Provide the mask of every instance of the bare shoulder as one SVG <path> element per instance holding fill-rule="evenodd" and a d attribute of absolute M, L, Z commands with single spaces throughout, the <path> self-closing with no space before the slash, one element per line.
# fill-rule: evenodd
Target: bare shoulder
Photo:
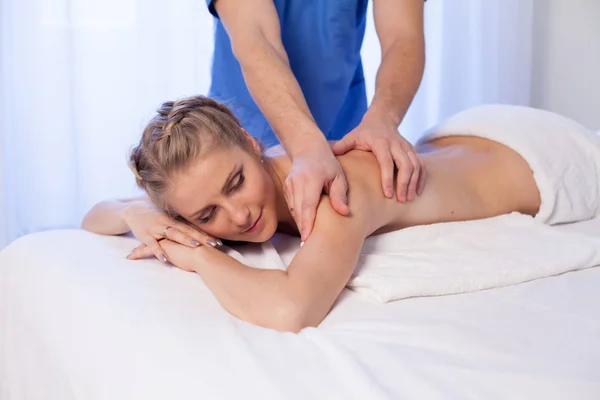
<path fill-rule="evenodd" d="M 379 163 L 373 153 L 364 151 L 358 151 L 356 150 L 339 157 L 338 160 L 345 172 L 349 188 L 348 192 L 349 206 L 352 214 L 356 209 L 362 212 L 368 213 L 369 225 L 369 234 L 392 222 L 393 217 L 395 214 L 395 200 L 388 199 L 384 196 L 381 181 L 381 175 Z"/>
<path fill-rule="evenodd" d="M 353 150 L 337 158 L 344 171 L 348 185 L 348 203 L 351 215 L 359 220 L 367 220 L 367 230 L 370 234 L 391 223 L 397 213 L 395 200 L 387 199 L 383 194 L 379 164 L 372 152 Z M 265 156 L 271 158 L 271 163 L 281 178 L 285 178 L 291 167 L 291 161 L 281 146 L 270 147 L 265 153 Z M 333 224 L 335 222 L 329 218 L 327 210 L 330 208 L 329 199 L 323 199 L 318 208 L 321 219 L 327 220 Z M 331 209 L 331 217 L 335 219 L 339 215 Z"/>
<path fill-rule="evenodd" d="M 376 158 L 371 152 L 355 150 L 349 152 L 344 155 L 337 158 L 343 168 L 350 186 L 356 186 L 361 189 L 367 190 L 377 196 L 372 196 L 373 200 L 381 200 L 385 199 L 381 188 L 380 167 Z"/>

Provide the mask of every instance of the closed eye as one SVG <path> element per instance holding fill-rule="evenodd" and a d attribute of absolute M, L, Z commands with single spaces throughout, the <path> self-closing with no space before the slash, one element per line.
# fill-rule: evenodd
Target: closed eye
<path fill-rule="evenodd" d="M 214 215 L 216 211 L 216 207 L 213 207 L 208 215 L 205 217 L 198 218 L 198 220 L 201 224 L 205 224 L 209 222 Z"/>
<path fill-rule="evenodd" d="M 240 188 L 243 184 L 245 180 L 245 176 L 243 172 L 243 170 L 242 169 L 238 175 L 238 178 L 236 182 L 230 189 L 230 193 Z"/>
<path fill-rule="evenodd" d="M 225 193 L 230 194 L 242 187 L 245 180 L 245 176 L 243 172 L 243 167 L 241 167 L 236 175 L 237 179 L 232 186 L 230 180 L 230 186 Z M 217 211 L 217 207 L 212 207 L 208 215 L 199 217 L 197 220 L 200 224 L 205 224 L 209 222 L 213 218 Z M 226 189 L 223 189 L 224 194 Z"/>

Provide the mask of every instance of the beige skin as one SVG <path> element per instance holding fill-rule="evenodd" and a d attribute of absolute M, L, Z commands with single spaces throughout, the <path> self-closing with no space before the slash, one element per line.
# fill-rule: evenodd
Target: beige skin
<path fill-rule="evenodd" d="M 215 0 L 214 5 L 231 41 L 233 52 L 239 63 L 247 86 L 254 100 L 272 127 L 293 163 L 283 187 L 288 204 L 295 209 L 294 217 L 304 240 L 310 235 L 322 191 L 327 192 L 333 208 L 342 215 L 348 214 L 346 172 L 335 157 L 354 149 L 372 151 L 380 166 L 379 191 L 401 202 L 410 201 L 422 192 L 426 177 L 426 169 L 411 143 L 398 134 L 398 128 L 419 86 L 424 69 L 425 49 L 423 30 L 423 0 L 374 0 L 373 5 L 374 23 L 381 46 L 381 63 L 377 72 L 374 97 L 360 124 L 331 149 L 328 145 L 323 134 L 315 123 L 298 83 L 290 67 L 287 53 L 281 38 L 280 22 L 272 0 Z M 394 178 L 395 167 L 399 171 Z M 311 29 L 320 29 L 317 24 Z"/>
<path fill-rule="evenodd" d="M 252 323 L 282 331 L 297 332 L 306 326 L 317 326 L 327 314 L 352 275 L 364 240 L 368 236 L 416 225 L 486 218 L 515 211 L 532 215 L 538 211 L 540 203 L 539 193 L 528 165 L 517 153 L 495 142 L 474 137 L 456 136 L 422 144 L 418 150 L 429 171 L 429 181 L 421 197 L 410 203 L 399 203 L 382 195 L 379 185 L 379 164 L 371 152 L 353 151 L 338 158 L 348 175 L 350 215 L 345 217 L 335 212 L 326 196 L 321 199 L 313 232 L 294 258 L 286 271 L 260 270 L 247 267 L 216 249 L 207 246 L 187 247 L 165 238 L 161 244 L 171 262 L 184 270 L 197 272 L 222 304 L 231 314 Z M 267 240 L 277 231 L 298 233 L 283 194 L 283 182 L 291 167 L 291 161 L 285 156 L 268 158 L 262 163 L 256 152 L 248 152 L 238 147 L 212 153 L 193 162 L 188 169 L 174 176 L 169 200 L 179 213 L 211 236 L 258 243 Z M 153 254 L 142 245 L 131 255 L 133 259 Z M 244 181 L 240 185 L 240 175 L 236 173 L 241 165 L 244 171 Z M 261 215 L 254 231 L 246 232 Z"/>

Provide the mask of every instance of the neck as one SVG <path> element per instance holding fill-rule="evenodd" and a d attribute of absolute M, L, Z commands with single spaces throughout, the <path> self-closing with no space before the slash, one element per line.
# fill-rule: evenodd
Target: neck
<path fill-rule="evenodd" d="M 297 230 L 296 224 L 292 216 L 285 198 L 284 191 L 284 182 L 291 168 L 291 162 L 287 156 L 279 156 L 275 157 L 265 157 L 264 162 L 267 172 L 270 176 L 275 186 L 276 194 L 276 211 L 278 220 L 280 225 L 284 225 L 293 229 L 293 230 Z"/>

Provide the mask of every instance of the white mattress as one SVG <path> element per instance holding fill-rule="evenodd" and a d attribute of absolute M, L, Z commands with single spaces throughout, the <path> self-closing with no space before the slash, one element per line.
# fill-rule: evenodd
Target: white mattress
<path fill-rule="evenodd" d="M 593 268 L 510 287 L 460 295 L 409 299 L 380 305 L 346 290 L 320 328 L 307 328 L 297 335 L 277 332 L 253 326 L 229 316 L 219 305 L 197 275 L 166 267 L 157 261 L 128 261 L 123 258 L 135 246 L 135 239 L 120 237 L 102 237 L 76 230 L 39 233 L 19 239 L 0 254 L 0 396 L 1 400 L 32 399 L 398 399 L 600 399 L 600 267 Z M 600 219 L 557 228 L 582 231 L 600 235 Z M 298 243 L 282 235 L 274 243 L 285 259 Z"/>

